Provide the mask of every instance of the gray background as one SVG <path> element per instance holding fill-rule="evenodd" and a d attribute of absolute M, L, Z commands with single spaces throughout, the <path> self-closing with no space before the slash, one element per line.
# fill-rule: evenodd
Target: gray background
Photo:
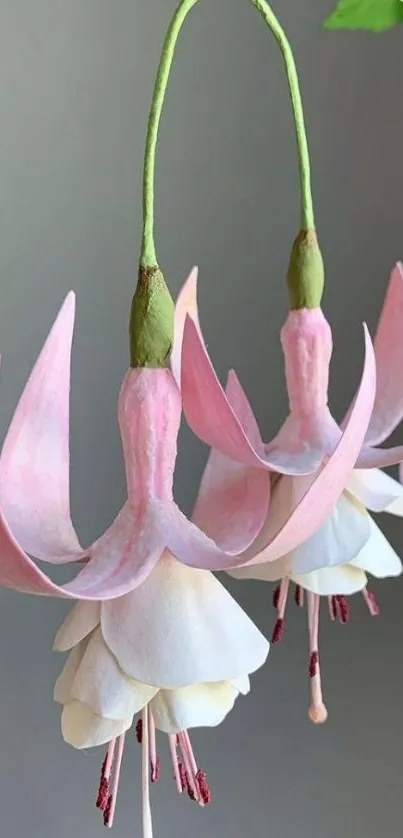
<path fill-rule="evenodd" d="M 3 435 L 28 372 L 65 294 L 73 286 L 78 296 L 72 395 L 72 507 L 81 540 L 87 543 L 105 528 L 124 497 L 122 462 L 115 415 L 117 393 L 127 361 L 126 327 L 138 255 L 141 219 L 141 167 L 146 117 L 161 44 L 174 0 L 0 0 L 0 344 L 4 359 L 1 386 L 0 431 Z M 221 377 L 232 364 L 244 382 L 267 438 L 275 432 L 287 410 L 278 332 L 286 313 L 285 268 L 298 221 L 298 181 L 290 109 L 280 54 L 257 13 L 243 0 L 203 0 L 190 16 L 179 45 L 161 130 L 156 196 L 158 255 L 174 293 L 193 264 L 201 265 L 200 301 L 204 330 Z M 175 795 L 168 761 L 163 765 L 164 778 L 153 794 L 155 836 L 275 836 L 279 838 L 389 837 L 400 834 L 402 765 L 401 582 L 376 586 L 383 609 L 382 620 L 371 620 L 356 597 L 350 627 L 331 626 L 323 619 L 322 666 L 330 721 L 315 729 L 305 716 L 308 697 L 305 616 L 291 607 L 284 645 L 274 649 L 267 667 L 255 677 L 251 696 L 239 703 L 219 730 L 196 732 L 193 738 L 200 763 L 210 772 L 215 804 L 203 812 Z M 340 417 L 356 385 L 362 360 L 362 319 L 373 328 L 391 266 L 402 254 L 403 123 L 401 93 L 403 30 L 379 36 L 322 33 L 319 24 L 332 5 L 331 0 L 284 0 L 276 4 L 296 50 L 304 93 L 314 167 L 313 180 L 318 228 L 327 267 L 326 312 L 333 324 L 336 348 L 332 370 L 331 397 L 335 414 Z M 101 829 L 92 803 L 102 753 L 78 753 L 63 744 L 51 689 L 63 661 L 51 652 L 52 637 L 67 608 L 66 604 L 0 592 L 0 774 L 1 836 L 94 837 Z M 132 744 L 127 750 L 115 828 L 116 836 L 140 835 L 139 754 Z M 185 428 L 181 437 L 177 490 L 179 501 L 189 511 L 206 452 Z M 227 583 L 265 632 L 270 632 L 273 619 L 268 585 Z M 403 544 L 400 521 L 387 530 L 397 548 Z"/>

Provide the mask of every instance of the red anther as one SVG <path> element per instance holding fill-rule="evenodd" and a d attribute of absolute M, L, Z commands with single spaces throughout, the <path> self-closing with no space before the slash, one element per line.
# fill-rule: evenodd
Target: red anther
<path fill-rule="evenodd" d="M 333 621 L 336 619 L 336 615 L 335 598 L 334 596 L 328 596 L 328 600 L 329 614 L 331 620 Z"/>
<path fill-rule="evenodd" d="M 302 604 L 302 594 L 301 587 L 300 585 L 296 585 L 295 589 L 294 598 L 295 604 L 300 607 Z"/>
<path fill-rule="evenodd" d="M 107 827 L 109 826 L 110 818 L 112 803 L 112 796 L 111 794 L 108 798 L 106 806 L 104 810 L 103 819 L 104 826 Z"/>
<path fill-rule="evenodd" d="M 284 632 L 284 622 L 283 618 L 279 618 L 276 622 L 273 631 L 271 640 L 272 644 L 276 644 L 282 640 Z"/>
<path fill-rule="evenodd" d="M 346 596 L 342 596 L 338 595 L 340 596 L 336 596 L 336 600 L 338 608 L 338 615 L 339 619 L 342 624 L 346 624 L 349 619 L 349 608 L 347 602 Z"/>
<path fill-rule="evenodd" d="M 179 763 L 178 766 L 180 780 L 182 788 L 182 792 L 183 791 L 187 790 L 188 786 L 188 782 L 187 773 L 183 764 L 184 763 Z"/>
<path fill-rule="evenodd" d="M 196 781 L 203 801 L 206 805 L 212 802 L 212 795 L 210 787 L 208 782 L 206 773 L 204 771 L 198 770 L 196 777 Z"/>
<path fill-rule="evenodd" d="M 310 656 L 309 667 L 309 677 L 312 678 L 316 675 L 319 662 L 319 655 L 318 651 L 313 651 Z"/>
<path fill-rule="evenodd" d="M 151 763 L 151 769 L 150 774 L 152 783 L 157 783 L 160 778 L 160 758 L 161 757 L 157 756 L 155 762 L 156 763 Z"/>
<path fill-rule="evenodd" d="M 277 609 L 279 603 L 280 593 L 280 586 L 277 586 L 273 593 L 272 603 L 274 608 Z"/>
<path fill-rule="evenodd" d="M 137 742 L 142 745 L 143 735 L 143 724 L 142 719 L 139 719 L 136 724 L 136 729 L 135 727 Z"/>
<path fill-rule="evenodd" d="M 96 807 L 103 811 L 106 809 L 108 801 L 109 791 L 109 783 L 106 777 L 102 775 L 100 782 L 98 793 L 96 801 Z"/>
<path fill-rule="evenodd" d="M 197 800 L 196 799 L 196 796 L 194 790 L 191 785 L 189 781 L 188 782 L 187 787 L 187 791 L 189 798 L 193 801 Z"/>

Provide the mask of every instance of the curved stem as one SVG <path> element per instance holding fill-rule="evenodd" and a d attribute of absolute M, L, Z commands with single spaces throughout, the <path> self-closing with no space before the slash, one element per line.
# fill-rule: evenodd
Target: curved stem
<path fill-rule="evenodd" d="M 169 76 L 177 39 L 182 25 L 188 13 L 198 0 L 182 0 L 176 10 L 170 24 L 164 43 L 154 88 L 147 129 L 143 174 L 143 229 L 140 260 L 140 265 L 144 267 L 152 267 L 157 265 L 154 241 L 154 197 L 155 157 L 159 126 Z"/>
<path fill-rule="evenodd" d="M 251 0 L 252 5 L 254 5 L 271 30 L 281 50 L 285 64 L 293 112 L 298 152 L 301 190 L 301 229 L 306 230 L 314 228 L 314 216 L 312 196 L 309 152 L 304 117 L 303 107 L 297 71 L 291 47 L 284 31 L 269 4 L 264 0 Z"/>

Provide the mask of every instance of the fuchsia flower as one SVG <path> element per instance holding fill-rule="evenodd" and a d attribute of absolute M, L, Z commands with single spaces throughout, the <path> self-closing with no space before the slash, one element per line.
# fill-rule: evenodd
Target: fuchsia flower
<path fill-rule="evenodd" d="M 373 593 L 367 589 L 367 572 L 379 578 L 400 575 L 402 568 L 401 561 L 367 511 L 386 512 L 403 517 L 403 486 L 377 468 L 362 468 L 373 463 L 387 465 L 403 460 L 403 447 L 381 449 L 376 447 L 388 437 L 403 418 L 403 392 L 399 380 L 403 359 L 401 328 L 403 312 L 403 268 L 398 264 L 393 271 L 376 334 L 375 343 L 377 386 L 374 408 L 357 466 L 346 479 L 345 490 L 328 518 L 311 537 L 276 561 L 256 564 L 251 560 L 229 573 L 237 578 L 251 578 L 267 581 L 282 579 L 274 596 L 277 618 L 271 642 L 278 642 L 283 636 L 285 611 L 290 582 L 296 583 L 296 603 L 302 606 L 306 590 L 308 609 L 311 693 L 310 718 L 316 722 L 325 721 L 327 714 L 321 692 L 318 640 L 320 595 L 328 597 L 330 618 L 346 622 L 349 617 L 346 596 L 361 590 L 371 615 L 377 615 L 379 610 Z M 331 450 L 331 445 L 340 432 L 327 407 L 327 369 L 330 358 L 331 342 L 330 329 L 319 310 L 315 312 L 291 312 L 282 332 L 291 414 L 279 435 L 291 447 L 293 438 L 288 436 L 290 427 L 297 434 L 299 448 L 307 440 L 307 450 L 319 450 L 323 445 L 323 457 Z M 194 379 L 189 372 L 194 346 L 199 353 L 199 381 L 205 381 L 211 393 L 211 381 L 221 411 L 223 403 L 230 422 L 239 427 L 239 416 L 228 410 L 234 380 L 230 377 L 225 396 L 215 377 L 200 339 L 191 324 L 187 322 L 184 342 L 183 398 L 184 410 L 193 428 L 206 441 L 211 441 L 211 435 L 194 399 Z M 272 476 L 273 488 L 267 523 L 245 557 L 252 556 L 266 538 L 275 515 L 289 512 L 309 481 L 306 477 L 277 476 Z M 233 462 L 214 450 L 210 455 L 193 518 L 210 532 L 203 499 L 205 485 L 230 485 Z M 214 443 L 227 453 L 229 449 L 227 427 L 222 425 L 222 438 L 215 434 Z"/>
<path fill-rule="evenodd" d="M 211 572 L 184 566 L 179 560 L 186 553 L 186 563 L 198 568 L 223 551 L 185 518 L 173 501 L 172 486 L 182 399 L 173 374 L 169 369 L 130 369 L 125 376 L 119 397 L 118 416 L 125 459 L 128 500 L 105 535 L 84 551 L 79 544 L 69 514 L 69 401 L 70 357 L 74 319 L 74 295 L 70 294 L 62 307 L 19 402 L 6 439 L 0 461 L 0 580 L 3 585 L 31 593 L 80 599 L 57 635 L 55 649 L 72 650 L 55 689 L 55 699 L 63 704 L 62 729 L 65 740 L 78 749 L 109 743 L 98 800 L 106 825 L 112 825 L 125 734 L 132 725 L 135 714 L 143 711 L 143 747 L 149 752 L 153 780 L 158 772 L 155 744 L 155 727 L 168 734 L 177 784 L 203 805 L 210 800 L 207 780 L 196 764 L 187 731 L 189 727 L 219 724 L 233 706 L 236 696 L 249 690 L 249 675 L 264 663 L 270 645 Z M 241 498 L 247 517 L 246 537 L 239 529 L 237 550 L 254 538 L 266 514 L 268 493 L 255 488 L 268 480 L 262 474 L 257 481 L 249 481 Z M 86 563 L 72 582 L 58 587 L 27 554 L 54 564 L 77 560 Z M 180 343 L 185 309 L 191 301 L 186 284 L 176 306 L 177 341 L 171 358 L 174 371 L 180 361 Z"/>

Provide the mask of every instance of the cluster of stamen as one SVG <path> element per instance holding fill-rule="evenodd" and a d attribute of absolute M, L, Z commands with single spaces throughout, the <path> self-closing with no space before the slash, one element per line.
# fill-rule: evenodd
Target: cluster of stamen
<path fill-rule="evenodd" d="M 297 606 L 303 607 L 306 599 L 308 616 L 309 642 L 309 664 L 308 671 L 310 682 L 311 699 L 308 713 L 311 720 L 316 724 L 326 722 L 327 710 L 323 701 L 322 692 L 318 643 L 319 635 L 319 625 L 320 595 L 304 590 L 299 584 L 295 586 L 294 600 Z M 290 584 L 289 578 L 284 578 L 274 592 L 273 597 L 273 605 L 277 612 L 277 618 L 274 626 L 271 640 L 273 644 L 280 642 L 284 636 L 285 618 L 285 613 Z M 346 596 L 340 595 L 327 596 L 329 615 L 332 621 L 338 620 L 342 624 L 346 624 L 349 620 L 349 609 Z M 362 594 L 371 616 L 379 616 L 380 610 L 373 593 L 365 587 Z"/>
<path fill-rule="evenodd" d="M 173 770 L 177 789 L 180 794 L 186 792 L 191 800 L 203 806 L 211 802 L 212 796 L 206 773 L 198 768 L 187 730 L 168 736 Z M 125 734 L 111 741 L 102 765 L 100 782 L 95 806 L 102 812 L 104 826 L 111 828 L 113 824 L 125 738 Z M 154 719 L 151 710 L 147 707 L 142 717 L 136 722 L 135 733 L 137 741 L 143 748 L 147 747 L 147 759 L 149 766 L 149 778 L 152 784 L 158 782 L 160 775 L 160 759 L 156 747 L 156 731 Z M 144 724 L 148 725 L 145 745 Z"/>

